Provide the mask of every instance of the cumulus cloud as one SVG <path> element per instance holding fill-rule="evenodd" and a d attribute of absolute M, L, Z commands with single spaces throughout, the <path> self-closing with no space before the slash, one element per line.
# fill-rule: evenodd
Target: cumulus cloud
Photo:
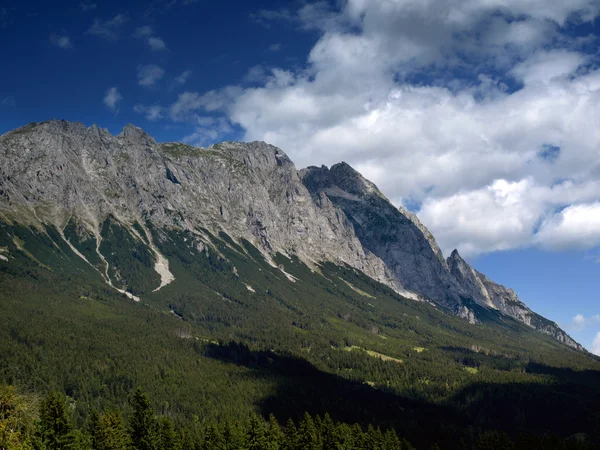
<path fill-rule="evenodd" d="M 71 48 L 72 44 L 71 40 L 68 36 L 55 34 L 51 34 L 50 39 L 51 42 L 55 45 L 61 48 L 66 49 Z"/>
<path fill-rule="evenodd" d="M 581 331 L 585 329 L 589 325 L 594 325 L 600 323 L 600 314 L 588 317 L 587 317 L 582 314 L 578 314 L 572 318 L 571 322 L 568 327 L 570 329 L 574 331 Z"/>
<path fill-rule="evenodd" d="M 192 71 L 190 70 L 186 70 L 183 72 L 173 80 L 175 86 L 181 86 L 185 84 L 188 80 L 192 73 Z"/>
<path fill-rule="evenodd" d="M 160 51 L 167 50 L 167 46 L 163 39 L 155 35 L 154 35 L 152 27 L 148 26 L 137 27 L 133 36 L 145 42 L 151 50 L 156 51 Z"/>
<path fill-rule="evenodd" d="M 161 79 L 162 79 L 165 73 L 164 69 L 156 65 L 138 66 L 138 85 L 145 87 L 149 87 L 153 86 Z"/>
<path fill-rule="evenodd" d="M 154 121 L 158 120 L 162 118 L 164 109 L 158 105 L 147 106 L 139 104 L 134 106 L 134 111 L 145 116 L 147 120 Z"/>
<path fill-rule="evenodd" d="M 80 7 L 83 11 L 87 11 L 94 10 L 97 8 L 97 4 L 93 3 L 86 2 L 82 2 L 81 4 L 80 2 Z"/>
<path fill-rule="evenodd" d="M 119 110 L 119 104 L 122 99 L 122 96 L 119 91 L 117 87 L 110 87 L 106 92 L 103 101 L 106 107 L 110 110 L 116 114 Z"/>
<path fill-rule="evenodd" d="M 302 29 L 318 29 L 319 37 L 301 70 L 252 68 L 244 79 L 250 86 L 228 86 L 208 92 L 184 92 L 169 108 L 169 120 L 191 122 L 202 116 L 219 114 L 232 126 L 241 127 L 246 140 L 263 140 L 282 147 L 299 166 L 330 164 L 345 160 L 374 181 L 396 204 L 420 204 L 418 215 L 432 230 L 446 253 L 456 247 L 466 255 L 533 245 L 554 249 L 600 245 L 600 208 L 599 161 L 600 131 L 595 118 L 600 116 L 600 71 L 591 56 L 582 51 L 581 42 L 563 31 L 598 17 L 600 4 L 583 0 L 557 3 L 541 0 L 437 1 L 405 0 L 347 0 L 334 10 L 328 2 L 303 2 L 299 9 L 259 10 L 251 18 L 267 26 L 274 21 L 292 22 Z"/>
<path fill-rule="evenodd" d="M 89 34 L 97 36 L 109 41 L 115 41 L 119 39 L 120 34 L 120 30 L 127 20 L 127 16 L 124 14 L 118 14 L 111 19 L 104 21 L 95 18 L 94 22 L 87 32 Z"/>
<path fill-rule="evenodd" d="M 543 221 L 538 232 L 535 237 L 540 244 L 545 247 L 556 250 L 561 250 L 573 248 L 580 249 L 586 249 L 595 247 L 600 245 L 600 202 L 596 202 L 589 204 L 580 204 L 567 207 L 558 213 L 553 215 Z"/>

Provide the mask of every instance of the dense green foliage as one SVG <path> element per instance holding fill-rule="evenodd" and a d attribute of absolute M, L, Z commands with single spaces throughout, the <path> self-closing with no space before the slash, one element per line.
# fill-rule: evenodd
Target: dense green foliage
<path fill-rule="evenodd" d="M 283 428 L 274 416 L 270 415 L 267 422 L 254 413 L 245 421 L 200 422 L 195 421 L 177 431 L 170 416 L 157 416 L 151 406 L 149 397 L 139 387 L 130 398 L 131 413 L 128 426 L 120 410 L 112 410 L 99 413 L 94 410 L 83 429 L 76 429 L 67 410 L 68 406 L 64 397 L 55 391 L 50 392 L 41 402 L 37 416 L 21 417 L 11 423 L 24 431 L 9 441 L 0 432 L 0 449 L 71 450 L 305 450 L 414 450 L 413 444 L 403 438 L 399 438 L 394 429 L 384 430 L 369 424 L 366 428 L 357 424 L 335 423 L 329 414 L 314 417 L 307 413 L 297 422 L 289 419 Z M 477 450 L 560 449 L 568 450 L 591 449 L 591 445 L 573 440 L 563 441 L 553 438 L 524 435 L 514 440 L 506 433 L 489 431 L 480 433 L 469 448 Z M 8 411 L 27 401 L 10 387 L 0 386 L 0 412 Z M 461 440 L 456 447 L 435 443 L 429 449 L 467 449 L 465 441 Z M 4 413 L 0 418 L 0 430 L 5 430 L 8 421 Z M 1 394 L 10 393 L 9 397 Z"/>
<path fill-rule="evenodd" d="M 52 227 L 42 231 L 0 222 L 0 248 L 9 261 L 0 260 L 0 380 L 39 397 L 53 390 L 66 393 L 75 442 L 85 441 L 76 431 L 102 443 L 97 448 L 127 448 L 136 423 L 147 423 L 155 414 L 173 421 L 159 420 L 148 429 L 151 439 L 174 442 L 236 441 L 240 427 L 249 427 L 259 447 L 266 432 L 273 443 L 302 432 L 312 436 L 320 419 L 349 424 L 357 422 L 368 435 L 368 426 L 396 432 L 420 449 L 437 444 L 442 448 L 484 448 L 490 442 L 554 439 L 554 448 L 576 433 L 585 433 L 588 442 L 600 436 L 599 360 L 575 351 L 519 323 L 489 311 L 485 323 L 472 325 L 426 304 L 405 299 L 354 269 L 328 264 L 310 268 L 296 259 L 277 254 L 273 266 L 247 241 L 236 242 L 224 233 L 214 237 L 204 229 L 205 243 L 188 231 L 155 229 L 146 223 L 158 248 L 166 256 L 176 280 L 156 293 L 160 281 L 153 269 L 153 254 L 134 233 L 113 220 L 105 222 L 100 251 L 143 302 L 137 304 L 106 285 L 97 269 L 80 260 Z M 96 242 L 72 226 L 64 234 L 96 267 L 102 258 L 93 258 Z M 296 423 L 282 430 L 250 418 L 253 414 Z M 131 394 L 138 384 L 146 388 L 155 404 Z M 322 448 L 308 439 L 301 448 Z M 31 425 L 23 425 L 22 433 L 32 436 Z M 332 440 L 329 430 L 317 442 Z M 304 419 L 308 411 L 315 425 Z"/>

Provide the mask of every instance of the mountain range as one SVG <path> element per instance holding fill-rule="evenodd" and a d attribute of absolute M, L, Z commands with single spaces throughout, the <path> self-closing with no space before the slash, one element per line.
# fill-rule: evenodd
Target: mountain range
<path fill-rule="evenodd" d="M 57 252 L 65 245 L 80 258 L 79 263 L 92 270 L 114 289 L 138 301 L 179 281 L 171 269 L 172 260 L 163 250 L 170 233 L 185 233 L 185 244 L 200 252 L 210 248 L 219 252 L 210 236 L 226 235 L 235 249 L 246 241 L 259 251 L 268 263 L 294 284 L 296 278 L 274 257 L 279 254 L 300 261 L 315 273 L 325 262 L 355 269 L 411 301 L 426 303 L 446 313 L 455 315 L 474 325 L 490 320 L 516 320 L 577 350 L 585 350 L 553 322 L 537 314 L 520 301 L 515 291 L 495 283 L 473 268 L 455 251 L 446 259 L 429 230 L 410 211 L 393 205 L 375 185 L 345 163 L 299 170 L 281 149 L 262 142 L 226 142 L 202 148 L 180 143 L 158 143 L 141 129 L 129 124 L 116 137 L 100 127 L 54 120 L 25 126 L 0 136 L 0 219 L 13 246 L 37 260 L 14 230 L 15 225 L 46 235 Z M 3 246 L 0 263 L 10 265 L 14 250 Z M 135 265 L 119 252 L 131 253 L 136 257 Z M 118 237 L 118 242 L 109 242 L 108 236 Z"/>

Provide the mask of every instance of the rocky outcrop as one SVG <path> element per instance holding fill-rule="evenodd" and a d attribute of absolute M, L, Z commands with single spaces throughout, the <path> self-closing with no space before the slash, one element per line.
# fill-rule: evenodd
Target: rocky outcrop
<path fill-rule="evenodd" d="M 434 304 L 473 322 L 478 321 L 470 301 L 513 317 L 572 346 L 578 346 L 561 329 L 529 310 L 512 291 L 492 282 L 471 268 L 455 251 L 446 262 L 433 236 L 414 214 L 392 205 L 378 189 L 345 162 L 328 167 L 310 167 L 299 172 L 283 151 L 263 142 L 225 142 L 204 149 L 178 143 L 159 143 L 139 128 L 128 124 L 117 137 L 96 126 L 54 120 L 23 127 L 0 137 L 0 219 L 36 226 L 44 222 L 62 230 L 70 223 L 77 223 L 77 230 L 100 243 L 102 225 L 108 217 L 130 227 L 133 235 L 146 242 L 155 258 L 162 286 L 169 281 L 168 262 L 151 242 L 147 231 L 136 229 L 134 224 L 150 223 L 158 227 L 173 227 L 201 234 L 205 228 L 216 235 L 220 230 L 237 239 L 243 238 L 253 243 L 268 258 L 274 253 L 294 254 L 311 266 L 323 260 L 346 264 L 389 286 L 404 296 Z"/>
<path fill-rule="evenodd" d="M 459 254 L 455 249 L 447 260 L 448 268 L 468 296 L 482 306 L 500 311 L 500 312 L 544 333 L 549 335 L 571 347 L 583 350 L 583 347 L 566 334 L 557 324 L 541 317 L 520 301 L 514 290 L 505 287 L 490 280 L 483 274 L 473 269 Z"/>
<path fill-rule="evenodd" d="M 423 225 L 417 227 L 418 219 L 409 217 L 391 204 L 374 184 L 365 179 L 345 162 L 330 167 L 309 167 L 299 172 L 305 185 L 315 198 L 325 195 L 344 213 L 351 223 L 356 235 L 364 247 L 383 261 L 394 277 L 404 289 L 416 293 L 470 320 L 474 320 L 460 300 L 461 289 L 449 272 L 436 244 L 432 247 L 433 238 Z"/>

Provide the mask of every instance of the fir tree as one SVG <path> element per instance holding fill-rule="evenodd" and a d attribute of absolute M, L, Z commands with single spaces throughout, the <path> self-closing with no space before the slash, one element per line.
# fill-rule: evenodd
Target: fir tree
<path fill-rule="evenodd" d="M 363 438 L 363 445 L 367 448 L 373 450 L 381 450 L 383 445 L 383 435 L 380 429 L 375 429 L 370 423 Z"/>
<path fill-rule="evenodd" d="M 40 406 L 40 436 L 43 444 L 47 450 L 60 450 L 72 448 L 73 438 L 72 427 L 67 413 L 64 396 L 55 391 L 51 391 L 48 395 L 42 402 Z"/>
<path fill-rule="evenodd" d="M 240 450 L 245 449 L 245 437 L 244 433 L 240 430 L 238 426 L 233 425 L 231 422 L 227 421 L 224 425 L 223 432 L 223 436 L 225 444 L 225 448 L 228 450 Z"/>
<path fill-rule="evenodd" d="M 159 434 L 160 450 L 180 450 L 180 442 L 179 437 L 175 430 L 174 425 L 172 420 L 168 417 L 162 416 L 159 421 Z"/>
<path fill-rule="evenodd" d="M 153 409 L 151 407 L 148 395 L 142 391 L 142 389 L 138 387 L 134 393 L 132 400 L 133 413 L 130 419 L 130 431 L 132 443 L 134 450 L 157 450 L 159 447 L 159 442 L 157 430 L 157 423 Z"/>
<path fill-rule="evenodd" d="M 258 416 L 254 413 L 251 417 L 250 421 L 249 428 L 247 435 L 247 446 L 248 450 L 263 450 L 266 445 L 266 441 L 263 424 L 262 423 Z"/>
<path fill-rule="evenodd" d="M 205 436 L 202 448 L 204 450 L 226 450 L 226 446 L 224 438 L 219 429 L 215 424 L 209 424 L 205 432 Z"/>
<path fill-rule="evenodd" d="M 119 410 L 115 410 L 104 413 L 98 420 L 98 424 L 92 439 L 94 443 L 94 450 L 124 450 L 128 449 L 130 445 L 130 441 L 127 429 L 121 413 Z"/>
<path fill-rule="evenodd" d="M 321 423 L 320 431 L 321 437 L 322 435 L 323 447 L 326 449 L 335 448 L 338 440 L 337 431 L 336 427 L 333 421 L 328 413 L 326 413 Z"/>
<path fill-rule="evenodd" d="M 271 450 L 278 450 L 282 445 L 284 439 L 284 435 L 280 428 L 279 424 L 273 414 L 270 414 L 265 435 L 266 439 L 266 449 Z"/>
<path fill-rule="evenodd" d="M 384 436 L 383 449 L 386 450 L 398 450 L 402 448 L 398 437 L 395 430 L 391 429 L 386 432 Z"/>
<path fill-rule="evenodd" d="M 306 450 L 318 450 L 322 449 L 322 443 L 320 437 L 320 435 L 312 418 L 308 413 L 305 413 L 304 418 L 299 427 L 298 435 L 299 441 L 299 448 Z"/>
<path fill-rule="evenodd" d="M 298 446 L 298 431 L 292 419 L 288 419 L 286 425 L 285 436 L 283 446 L 283 450 L 296 450 Z"/>
<path fill-rule="evenodd" d="M 354 424 L 352 427 L 352 435 L 354 443 L 355 448 L 364 448 L 363 441 L 364 443 L 364 434 L 362 429 L 359 424 Z"/>

